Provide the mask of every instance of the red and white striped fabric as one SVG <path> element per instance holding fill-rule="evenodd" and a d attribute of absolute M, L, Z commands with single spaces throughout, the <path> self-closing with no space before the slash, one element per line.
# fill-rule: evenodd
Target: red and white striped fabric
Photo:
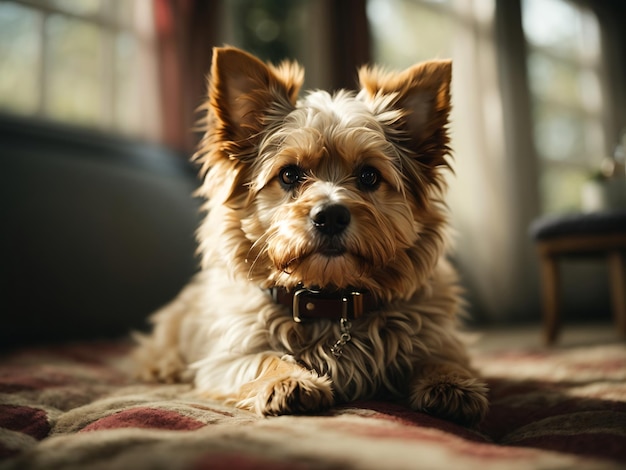
<path fill-rule="evenodd" d="M 617 344 L 577 349 L 498 351 L 476 354 L 475 362 L 491 386 L 491 411 L 479 429 L 471 430 L 391 403 L 362 402 L 341 406 L 319 415 L 261 418 L 244 411 L 197 399 L 186 385 L 149 385 L 133 382 L 126 373 L 128 345 L 121 343 L 92 343 L 19 351 L 0 359 L 0 468 L 5 469 L 214 468 L 245 469 L 274 468 L 291 470 L 317 468 L 401 469 L 405 468 L 522 469 L 576 468 L 581 469 L 623 468 L 626 463 L 626 346 Z"/>

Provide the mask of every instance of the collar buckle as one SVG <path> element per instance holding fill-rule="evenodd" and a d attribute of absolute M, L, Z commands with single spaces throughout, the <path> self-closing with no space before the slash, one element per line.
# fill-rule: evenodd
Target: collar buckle
<path fill-rule="evenodd" d="M 361 292 L 349 289 L 331 290 L 315 290 L 298 286 L 293 291 L 280 287 L 271 287 L 269 292 L 275 302 L 288 308 L 295 322 L 299 323 L 323 319 L 336 320 L 355 320 L 369 312 L 379 309 L 380 305 L 374 297 L 367 291 Z"/>
<path fill-rule="evenodd" d="M 292 312 L 294 321 L 300 323 L 307 320 L 322 318 L 335 318 L 356 319 L 363 315 L 364 311 L 362 294 L 360 292 L 352 291 L 328 293 L 302 288 L 294 292 L 292 306 Z"/>

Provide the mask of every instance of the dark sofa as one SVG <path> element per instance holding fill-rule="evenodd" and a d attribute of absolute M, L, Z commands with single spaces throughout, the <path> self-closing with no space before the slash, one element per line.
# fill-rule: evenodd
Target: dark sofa
<path fill-rule="evenodd" d="M 196 269 L 194 232 L 198 222 L 198 200 L 191 196 L 198 183 L 195 171 L 185 156 L 156 145 L 12 117 L 0 116 L 0 288 L 4 324 L 0 331 L 0 347 L 6 348 L 20 344 L 120 336 L 133 328 L 143 327 L 147 314 L 175 295 Z"/>

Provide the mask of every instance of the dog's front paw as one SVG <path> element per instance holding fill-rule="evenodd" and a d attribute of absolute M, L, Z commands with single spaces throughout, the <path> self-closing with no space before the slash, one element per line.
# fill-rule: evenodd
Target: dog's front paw
<path fill-rule="evenodd" d="M 283 378 L 268 386 L 259 396 L 257 403 L 257 412 L 264 415 L 299 414 L 320 411 L 329 408 L 333 403 L 333 395 L 329 380 L 311 375 L 311 377 L 289 377 Z"/>
<path fill-rule="evenodd" d="M 445 367 L 440 369 L 436 369 L 427 375 L 423 375 L 413 381 L 409 398 L 409 404 L 414 409 L 464 425 L 474 426 L 482 421 L 488 410 L 487 388 L 485 384 L 464 371 L 452 369 L 447 371 Z"/>
<path fill-rule="evenodd" d="M 334 403 L 331 380 L 325 376 L 320 377 L 317 373 L 307 370 L 296 364 L 275 359 L 266 367 L 258 378 L 242 387 L 240 398 L 236 406 L 267 416 L 273 416 L 287 414 L 299 414 L 319 411 L 331 407 Z"/>

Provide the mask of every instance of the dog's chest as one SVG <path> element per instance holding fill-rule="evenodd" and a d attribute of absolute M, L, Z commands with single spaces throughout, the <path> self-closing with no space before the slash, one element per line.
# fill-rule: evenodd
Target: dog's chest
<path fill-rule="evenodd" d="M 421 349 L 418 332 L 419 326 L 411 315 L 401 315 L 394 312 L 393 316 L 382 314 L 376 317 L 356 320 L 346 323 L 338 320 L 326 325 L 303 325 L 303 331 L 308 340 L 303 342 L 298 350 L 294 350 L 294 357 L 305 366 L 331 378 L 337 398 L 344 400 L 351 400 L 370 397 L 385 390 L 394 394 L 402 394 L 406 379 L 412 372 L 414 362 Z"/>

